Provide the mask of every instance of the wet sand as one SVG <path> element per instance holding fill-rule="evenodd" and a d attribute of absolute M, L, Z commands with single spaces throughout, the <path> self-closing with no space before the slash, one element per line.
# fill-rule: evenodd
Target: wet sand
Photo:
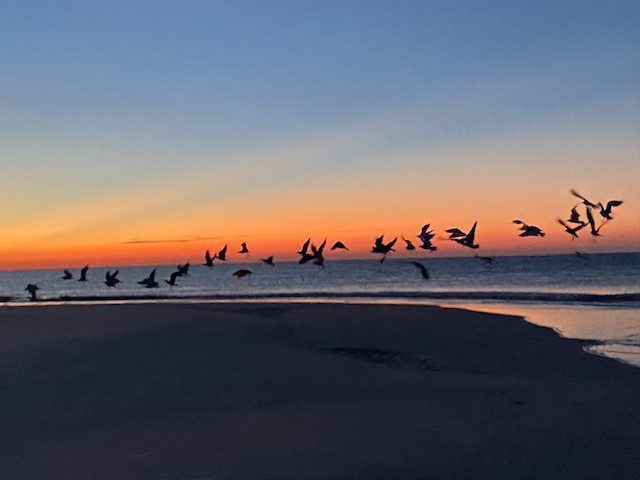
<path fill-rule="evenodd" d="M 640 476 L 640 369 L 583 352 L 586 342 L 562 338 L 549 329 L 532 325 L 517 317 L 424 306 L 309 304 L 146 305 L 78 306 L 1 308 L 0 323 L 0 478 L 33 479 L 99 478 L 104 479 L 307 478 L 632 478 Z"/>

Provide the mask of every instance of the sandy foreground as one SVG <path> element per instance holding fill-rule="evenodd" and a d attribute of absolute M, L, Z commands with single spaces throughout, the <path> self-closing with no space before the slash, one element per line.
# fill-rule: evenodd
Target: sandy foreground
<path fill-rule="evenodd" d="M 421 306 L 310 304 L 137 305 L 2 308 L 0 314 L 0 479 L 35 479 L 400 478 L 613 478 L 640 478 L 640 369 L 582 352 L 583 342 L 561 338 L 553 331 L 526 323 L 522 318 Z"/>

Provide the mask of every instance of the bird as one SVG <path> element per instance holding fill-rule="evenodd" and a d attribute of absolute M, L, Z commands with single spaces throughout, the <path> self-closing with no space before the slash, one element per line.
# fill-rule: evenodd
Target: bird
<path fill-rule="evenodd" d="M 206 263 L 202 264 L 208 267 L 212 267 L 213 265 L 213 258 L 211 257 L 210 252 L 208 249 L 205 253 L 205 262 Z"/>
<path fill-rule="evenodd" d="M 330 250 L 334 250 L 339 249 L 349 250 L 349 249 L 343 242 L 339 241 L 338 241 L 334 243 Z"/>
<path fill-rule="evenodd" d="M 155 280 L 156 269 L 153 269 L 149 275 L 149 276 L 140 281 L 137 282 L 138 284 L 143 285 L 147 288 L 157 288 L 158 284 Z"/>
<path fill-rule="evenodd" d="M 581 199 L 583 204 L 590 208 L 596 208 L 596 205 L 588 200 L 580 194 L 574 189 L 571 189 L 570 192 L 571 194 L 580 199 Z"/>
<path fill-rule="evenodd" d="M 566 232 L 570 235 L 571 235 L 572 239 L 578 238 L 577 232 L 586 226 L 586 223 L 583 222 L 574 227 L 569 226 L 566 222 L 561 219 L 558 218 L 557 220 L 559 224 L 560 224 L 564 227 Z"/>
<path fill-rule="evenodd" d="M 61 278 L 64 280 L 72 280 L 73 278 L 73 277 L 72 273 L 68 270 L 64 270 L 63 272 L 63 276 Z"/>
<path fill-rule="evenodd" d="M 298 263 L 300 264 L 304 264 L 311 260 L 312 260 L 316 257 L 312 254 L 308 253 L 309 246 L 311 242 L 311 238 L 308 238 L 302 246 L 300 251 L 296 252 L 301 255 L 301 257 Z"/>
<path fill-rule="evenodd" d="M 29 292 L 30 296 L 30 301 L 36 301 L 37 299 L 37 291 L 40 290 L 37 284 L 28 284 L 26 288 L 25 287 L 25 291 Z"/>
<path fill-rule="evenodd" d="M 600 230 L 605 224 L 608 220 L 605 219 L 600 225 L 600 226 L 596 228 L 594 219 L 590 209 L 587 209 L 587 212 L 586 212 L 589 225 L 590 225 L 590 232 L 592 236 L 596 237 L 601 235 L 599 232 Z"/>
<path fill-rule="evenodd" d="M 238 278 L 240 278 L 244 277 L 253 273 L 251 270 L 245 269 L 240 269 L 235 272 L 232 274 Z"/>
<path fill-rule="evenodd" d="M 543 237 L 546 235 L 540 228 L 535 226 L 531 226 L 526 224 L 520 220 L 513 220 L 513 223 L 522 226 L 518 229 L 523 232 L 518 236 L 523 237 L 534 236 Z"/>
<path fill-rule="evenodd" d="M 584 223 L 581 219 L 580 221 L 580 215 L 576 208 L 580 204 L 576 205 L 571 209 L 570 218 L 566 220 L 566 222 L 571 223 L 581 224 Z"/>
<path fill-rule="evenodd" d="M 380 264 L 384 262 L 388 253 L 395 250 L 393 248 L 397 240 L 397 236 L 390 242 L 386 244 L 384 242 L 384 235 L 382 235 L 375 239 L 374 245 L 371 251 L 373 253 L 381 254 L 382 256 L 380 260 Z"/>
<path fill-rule="evenodd" d="M 601 202 L 598 205 L 600 210 L 600 214 L 606 219 L 610 220 L 614 218 L 611 215 L 611 213 L 612 207 L 616 207 L 622 205 L 623 201 L 615 200 L 614 200 L 607 202 L 606 209 Z"/>
<path fill-rule="evenodd" d="M 216 258 L 222 261 L 226 261 L 226 254 L 228 248 L 226 244 L 216 255 L 215 253 L 213 259 L 217 259 Z"/>
<path fill-rule="evenodd" d="M 422 277 L 425 281 L 430 279 L 429 273 L 427 269 L 424 265 L 419 262 L 415 261 L 409 261 L 404 263 L 412 265 L 419 269 Z"/>
<path fill-rule="evenodd" d="M 176 279 L 180 276 L 181 276 L 179 271 L 174 271 L 176 272 L 171 273 L 170 278 L 169 280 L 164 280 L 167 284 L 171 286 L 175 286 L 176 284 Z"/>
<path fill-rule="evenodd" d="M 419 245 L 420 248 L 426 250 L 433 251 L 438 250 L 436 246 L 432 245 L 431 240 L 435 237 L 435 233 L 429 230 L 431 224 L 427 224 L 422 227 L 420 234 L 416 237 L 422 241 L 422 245 Z"/>
<path fill-rule="evenodd" d="M 179 276 L 186 276 L 190 275 L 188 273 L 190 267 L 190 263 L 188 262 L 183 265 L 178 265 L 177 268 L 178 273 L 179 271 Z"/>
<path fill-rule="evenodd" d="M 157 269 L 153 269 L 149 275 L 149 276 L 140 281 L 137 282 L 138 284 L 145 285 L 150 282 L 153 282 L 155 278 L 156 270 Z"/>
<path fill-rule="evenodd" d="M 474 243 L 475 239 L 475 234 L 477 226 L 477 220 L 473 225 L 468 234 L 456 228 L 445 230 L 446 233 L 449 233 L 449 239 L 454 241 L 466 247 L 473 249 L 479 249 L 479 244 Z"/>
<path fill-rule="evenodd" d="M 273 267 L 274 266 L 275 266 L 274 258 L 273 254 L 272 256 L 270 256 L 265 259 L 261 259 L 261 261 Z"/>
<path fill-rule="evenodd" d="M 493 259 L 492 257 L 488 256 L 483 256 L 475 255 L 475 259 L 476 258 L 482 261 L 487 265 L 489 266 L 492 265 Z"/>
<path fill-rule="evenodd" d="M 313 264 L 321 267 L 324 267 L 324 260 L 323 251 L 326 245 L 327 240 L 325 237 L 325 239 L 321 245 L 317 248 L 312 243 L 311 248 L 313 253 L 314 261 L 313 259 Z"/>
<path fill-rule="evenodd" d="M 116 278 L 120 270 L 116 270 L 112 275 L 110 271 L 107 271 L 106 276 L 106 280 L 104 283 L 109 287 L 115 287 L 116 285 L 117 284 L 122 282 L 120 280 Z"/>
<path fill-rule="evenodd" d="M 81 269 L 80 273 L 80 277 L 78 280 L 78 281 L 85 282 L 87 281 L 87 273 L 89 269 L 89 266 L 87 265 Z"/>
<path fill-rule="evenodd" d="M 415 250 L 416 248 L 410 240 L 408 240 L 402 236 L 402 240 L 406 242 L 406 250 L 412 251 L 410 250 Z"/>
<path fill-rule="evenodd" d="M 244 254 L 249 253 L 246 242 L 242 242 L 244 243 L 241 243 L 241 250 L 237 252 L 240 254 Z"/>

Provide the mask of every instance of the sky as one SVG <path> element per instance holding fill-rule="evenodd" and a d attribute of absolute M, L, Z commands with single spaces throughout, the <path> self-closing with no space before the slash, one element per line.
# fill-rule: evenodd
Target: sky
<path fill-rule="evenodd" d="M 463 247 L 440 238 L 445 228 L 467 229 L 477 220 L 481 254 L 640 251 L 640 6 L 637 1 L 565 2 L 494 1 L 244 2 L 186 1 L 32 2 L 0 2 L 0 204 L 0 269 L 197 262 L 205 249 L 217 250 L 228 242 L 233 253 L 246 240 L 257 258 L 273 253 L 280 260 L 292 259 L 305 238 L 341 240 L 352 248 L 348 258 L 366 258 L 377 235 L 415 237 L 424 223 L 430 222 L 437 232 L 438 256 L 470 255 Z M 585 232 L 573 243 L 556 222 L 575 204 L 570 187 L 596 201 L 625 200 L 596 240 Z M 515 217 L 547 231 L 546 238 L 518 238 Z"/>

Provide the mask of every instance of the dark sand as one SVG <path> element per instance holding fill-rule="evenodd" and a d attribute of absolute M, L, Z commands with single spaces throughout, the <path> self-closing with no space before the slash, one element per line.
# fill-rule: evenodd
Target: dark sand
<path fill-rule="evenodd" d="M 599 478 L 640 478 L 640 369 L 582 352 L 582 342 L 560 338 L 553 331 L 526 323 L 520 318 L 433 307 L 317 304 L 224 304 L 216 305 L 153 305 L 4 308 L 0 311 L 0 479 L 72 479 L 341 478 Z"/>

